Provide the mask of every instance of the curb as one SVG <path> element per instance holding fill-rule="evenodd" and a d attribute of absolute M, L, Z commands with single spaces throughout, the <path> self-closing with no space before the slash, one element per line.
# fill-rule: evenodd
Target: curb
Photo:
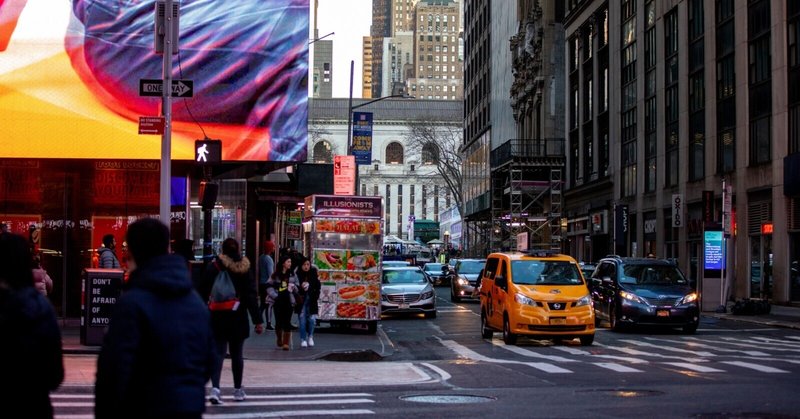
<path fill-rule="evenodd" d="M 800 324 L 782 321 L 762 319 L 757 319 L 746 317 L 739 317 L 726 314 L 706 313 L 701 313 L 702 316 L 714 318 L 721 320 L 726 320 L 738 322 L 756 324 L 764 326 L 777 327 L 798 330 L 800 330 Z"/>

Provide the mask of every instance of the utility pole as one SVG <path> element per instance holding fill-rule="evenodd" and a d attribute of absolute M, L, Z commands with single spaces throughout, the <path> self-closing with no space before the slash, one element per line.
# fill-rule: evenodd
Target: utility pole
<path fill-rule="evenodd" d="M 174 0 L 164 0 L 163 41 L 163 67 L 162 112 L 165 122 L 161 145 L 160 182 L 160 194 L 159 215 L 160 219 L 169 229 L 171 222 L 171 133 L 172 105 L 172 59 L 173 49 L 177 50 L 177 45 L 173 46 L 173 36 L 177 39 L 177 14 L 173 12 Z M 156 1 L 156 21 L 158 21 L 159 3 Z"/>

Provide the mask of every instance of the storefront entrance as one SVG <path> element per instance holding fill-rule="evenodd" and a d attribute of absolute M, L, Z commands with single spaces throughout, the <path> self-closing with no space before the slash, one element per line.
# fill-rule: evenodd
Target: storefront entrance
<path fill-rule="evenodd" d="M 773 265 L 772 234 L 764 234 L 760 235 L 750 235 L 750 292 L 749 294 L 751 298 L 771 298 L 772 294 L 772 279 Z"/>

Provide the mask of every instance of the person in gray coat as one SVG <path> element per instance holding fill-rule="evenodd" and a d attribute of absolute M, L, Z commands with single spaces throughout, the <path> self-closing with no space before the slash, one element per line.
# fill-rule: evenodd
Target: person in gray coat
<path fill-rule="evenodd" d="M 116 243 L 115 238 L 113 234 L 107 234 L 102 238 L 103 246 L 98 250 L 99 258 L 99 268 L 114 269 L 119 269 L 120 265 L 119 261 L 114 251 Z"/>

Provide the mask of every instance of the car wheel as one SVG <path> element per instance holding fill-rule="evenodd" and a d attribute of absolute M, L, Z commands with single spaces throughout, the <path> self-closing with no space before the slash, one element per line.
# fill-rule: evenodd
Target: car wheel
<path fill-rule="evenodd" d="M 506 344 L 511 345 L 515 345 L 517 341 L 517 335 L 511 332 L 510 327 L 509 321 L 507 316 L 504 316 L 503 329 L 503 339 Z"/>
<path fill-rule="evenodd" d="M 481 314 L 481 335 L 483 339 L 492 339 L 493 336 L 493 332 L 488 326 L 485 313 L 483 311 Z"/>
<path fill-rule="evenodd" d="M 437 317 L 437 313 L 436 311 L 432 311 L 430 312 L 426 312 L 425 314 L 425 318 L 432 319 Z"/>
<path fill-rule="evenodd" d="M 691 323 L 687 324 L 682 327 L 682 332 L 685 334 L 693 334 L 696 332 L 699 325 L 699 321 L 698 323 Z"/>
<path fill-rule="evenodd" d="M 590 335 L 580 336 L 579 339 L 582 346 L 588 346 L 592 345 L 594 338 L 594 334 Z"/>

